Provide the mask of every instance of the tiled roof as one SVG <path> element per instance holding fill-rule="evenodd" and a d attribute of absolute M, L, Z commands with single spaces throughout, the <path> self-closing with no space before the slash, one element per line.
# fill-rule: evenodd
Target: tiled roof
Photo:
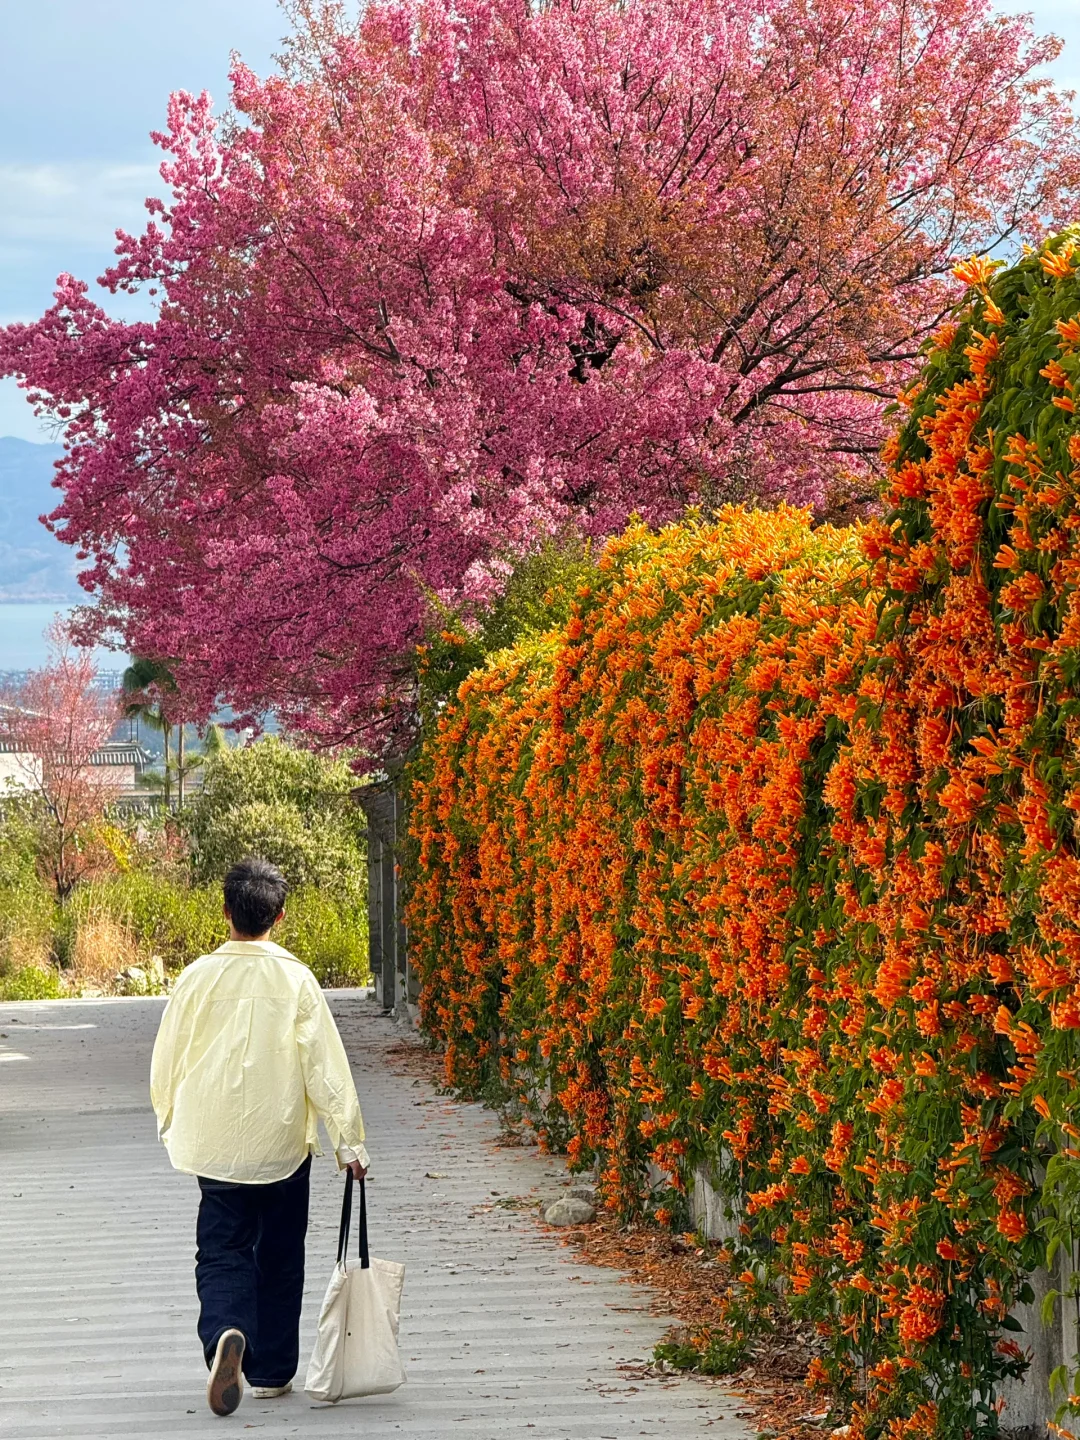
<path fill-rule="evenodd" d="M 90 763 L 97 765 L 133 766 L 137 768 L 151 762 L 153 757 L 139 745 L 125 742 L 111 742 L 97 749 L 91 757 Z M 17 754 L 30 753 L 25 746 L 16 741 L 0 740 L 0 753 Z"/>
<path fill-rule="evenodd" d="M 90 759 L 93 765 L 130 765 L 138 767 L 153 759 L 140 745 L 121 742 L 111 742 L 96 750 Z"/>

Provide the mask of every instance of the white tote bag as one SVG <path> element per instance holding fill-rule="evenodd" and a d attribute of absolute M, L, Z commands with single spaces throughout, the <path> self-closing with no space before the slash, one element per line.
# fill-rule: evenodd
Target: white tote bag
<path fill-rule="evenodd" d="M 337 1261 L 320 1313 L 317 1335 L 305 1382 L 305 1392 L 315 1400 L 335 1403 L 343 1399 L 388 1393 L 399 1387 L 406 1378 L 398 1347 L 400 1303 L 404 1279 L 404 1265 L 369 1257 L 365 1184 L 360 1180 L 359 1265 L 348 1266 L 347 1253 L 352 1203 L 353 1174 L 346 1175 Z"/>

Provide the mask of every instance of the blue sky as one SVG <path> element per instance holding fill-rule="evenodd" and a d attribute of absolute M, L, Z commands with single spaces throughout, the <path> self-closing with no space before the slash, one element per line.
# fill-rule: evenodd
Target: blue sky
<path fill-rule="evenodd" d="M 230 50 L 237 50 L 252 67 L 264 73 L 287 25 L 274 0 L 184 0 L 183 5 L 155 0 L 0 0 L 0 323 L 32 319 L 50 303 L 55 275 L 65 270 L 92 282 L 110 261 L 115 227 L 140 228 L 143 198 L 157 190 L 156 155 L 147 133 L 162 124 L 166 97 L 172 89 L 207 90 L 224 106 Z M 1000 8 L 1032 9 L 1038 30 L 1059 33 L 1067 46 L 1054 71 L 1061 83 L 1080 91 L 1080 0 L 1037 0 L 1033 5 Z M 0 433 L 31 439 L 47 439 L 13 381 L 0 381 Z"/>
<path fill-rule="evenodd" d="M 148 140 L 150 130 L 163 127 L 166 98 L 173 89 L 208 90 L 222 108 L 227 100 L 230 51 L 236 50 L 256 69 L 265 73 L 289 25 L 273 0 L 87 0 L 0 0 L 0 323 L 33 319 L 50 303 L 55 276 L 66 270 L 92 283 L 111 260 L 115 228 L 141 229 L 144 197 L 161 191 L 157 171 L 160 155 Z M 47 439 L 14 381 L 0 381 L 0 433 L 28 439 Z M 109 308 L 122 314 L 121 304 L 109 299 Z"/>

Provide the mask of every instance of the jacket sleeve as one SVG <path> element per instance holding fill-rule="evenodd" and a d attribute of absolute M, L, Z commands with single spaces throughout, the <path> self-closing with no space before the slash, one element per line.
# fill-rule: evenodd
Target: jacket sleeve
<path fill-rule="evenodd" d="M 324 1124 L 332 1146 L 337 1154 L 339 1166 L 343 1163 L 341 1150 L 353 1151 L 362 1164 L 367 1164 L 367 1153 L 364 1147 L 365 1132 L 359 1103 L 346 1052 L 324 996 L 313 978 L 303 987 L 298 1008 L 296 1036 L 303 1076 L 308 1097 Z"/>
<path fill-rule="evenodd" d="M 152 1053 L 150 1076 L 150 1090 L 151 1100 L 157 1119 L 159 1138 L 163 1136 L 171 1123 L 174 1099 L 177 1033 L 182 1009 L 182 1000 L 175 992 L 168 1000 L 159 1026 Z"/>

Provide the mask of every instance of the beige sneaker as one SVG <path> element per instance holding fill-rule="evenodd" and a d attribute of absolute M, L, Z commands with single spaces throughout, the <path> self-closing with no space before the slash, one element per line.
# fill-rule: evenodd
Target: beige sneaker
<path fill-rule="evenodd" d="M 284 1385 L 276 1387 L 252 1386 L 252 1396 L 256 1399 L 269 1399 L 282 1397 L 292 1392 L 293 1386 L 291 1381 Z"/>
<path fill-rule="evenodd" d="M 235 1328 L 224 1332 L 219 1339 L 207 1386 L 207 1397 L 209 1406 L 215 1415 L 228 1416 L 237 1409 L 241 1401 L 243 1390 L 242 1364 L 246 1343 L 244 1334 Z"/>

